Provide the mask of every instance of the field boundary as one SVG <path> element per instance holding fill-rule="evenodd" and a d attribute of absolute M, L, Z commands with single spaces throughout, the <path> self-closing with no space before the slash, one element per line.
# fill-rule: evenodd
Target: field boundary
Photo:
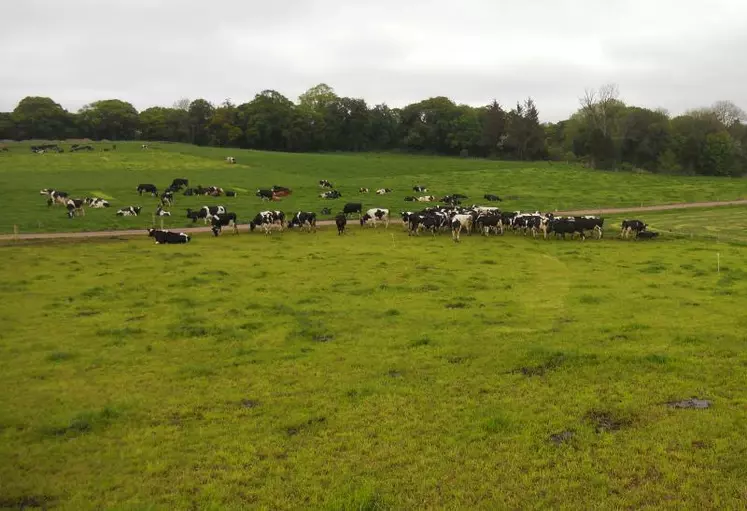
<path fill-rule="evenodd" d="M 666 204 L 647 206 L 606 208 L 560 211 L 555 211 L 554 214 L 571 216 L 632 213 L 685 209 L 706 208 L 729 206 L 747 206 L 747 198 L 738 200 Z M 144 235 L 146 228 L 135 229 L 98 231 L 61 232 L 43 233 L 29 233 L 7 234 L 0 235 L 0 241 L 27 240 L 90 238 L 114 238 L 140 236 Z M 196 233 L 211 232 L 210 226 L 198 227 L 172 228 L 171 230 L 192 234 Z M 336 225 L 334 220 L 320 220 L 316 224 L 321 227 Z"/>

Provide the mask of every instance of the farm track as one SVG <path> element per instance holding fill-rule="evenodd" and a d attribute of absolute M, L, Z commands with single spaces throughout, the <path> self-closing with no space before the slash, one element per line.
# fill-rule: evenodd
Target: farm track
<path fill-rule="evenodd" d="M 612 208 L 560 211 L 553 212 L 557 215 L 566 215 L 570 216 L 604 214 L 615 214 L 671 210 L 695 208 L 704 208 L 739 205 L 747 205 L 747 199 L 739 199 L 741 200 L 683 203 L 667 204 L 647 206 Z M 130 230 L 120 230 L 77 232 L 34 233 L 8 234 L 0 235 L 0 241 L 25 240 L 102 238 L 114 238 L 138 236 L 143 236 L 145 229 L 132 229 Z M 191 227 L 171 230 L 188 233 L 195 233 L 210 232 L 211 228 L 207 226 L 201 227 Z M 321 220 L 316 223 L 320 227 L 336 225 L 334 220 Z"/>

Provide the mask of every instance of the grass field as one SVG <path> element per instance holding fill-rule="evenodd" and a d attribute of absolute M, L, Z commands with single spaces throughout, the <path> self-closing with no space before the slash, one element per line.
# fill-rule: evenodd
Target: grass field
<path fill-rule="evenodd" d="M 149 151 L 140 150 L 140 143 L 117 143 L 117 151 L 35 155 L 28 151 L 29 144 L 12 145 L 10 153 L 0 152 L 0 195 L 5 211 L 0 220 L 0 233 L 11 233 L 15 224 L 21 232 L 40 232 L 143 228 L 151 225 L 157 200 L 135 193 L 138 183 L 153 183 L 163 189 L 176 177 L 187 177 L 192 185 L 213 185 L 240 191 L 237 198 L 197 198 L 178 196 L 172 217 L 165 219 L 165 226 L 174 228 L 191 225 L 185 216 L 185 208 L 222 204 L 237 213 L 241 222 L 246 223 L 259 211 L 269 207 L 253 195 L 258 187 L 267 188 L 275 184 L 292 188 L 295 192 L 289 198 L 273 204 L 272 208 L 292 212 L 302 209 L 319 212 L 326 206 L 337 212 L 346 201 L 362 201 L 366 207 L 387 207 L 397 212 L 422 206 L 402 201 L 405 195 L 415 195 L 410 188 L 415 184 L 428 185 L 430 194 L 465 193 L 476 203 L 483 203 L 482 196 L 490 192 L 509 198 L 500 205 L 506 209 L 554 211 L 566 209 L 648 205 L 664 203 L 738 199 L 747 196 L 747 180 L 590 171 L 579 166 L 544 162 L 501 162 L 484 160 L 378 154 L 342 154 L 318 155 L 273 153 L 197 147 L 178 144 L 152 144 Z M 38 190 L 51 187 L 67 191 L 73 196 L 98 196 L 110 199 L 113 207 L 106 210 L 88 210 L 85 218 L 68 219 L 61 207 L 48 208 Z M 343 199 L 329 201 L 318 198 L 320 179 L 330 179 L 343 194 Z M 135 218 L 117 218 L 114 213 L 120 206 L 143 205 L 143 216 Z M 381 187 L 394 188 L 394 194 L 377 197 L 372 191 Z M 239 160 L 237 166 L 224 163 L 225 155 L 233 155 Z M 359 195 L 360 186 L 371 189 L 370 195 Z M 111 144 L 96 144 L 97 149 L 109 148 Z"/>
<path fill-rule="evenodd" d="M 746 296 L 747 248 L 734 244 L 667 238 L 652 243 L 615 241 L 543 242 L 510 235 L 500 238 L 466 237 L 457 245 L 446 236 L 409 238 L 397 230 L 354 229 L 344 238 L 327 229 L 315 234 L 197 236 L 187 246 L 156 246 L 148 239 L 4 245 L 0 273 L 0 386 L 0 508 L 43 503 L 58 509 L 450 509 L 605 508 L 738 509 L 747 498 Z M 666 403 L 693 397 L 709 399 L 713 406 L 703 410 L 673 408 Z M 726 211 L 710 218 L 717 222 L 729 217 Z"/>

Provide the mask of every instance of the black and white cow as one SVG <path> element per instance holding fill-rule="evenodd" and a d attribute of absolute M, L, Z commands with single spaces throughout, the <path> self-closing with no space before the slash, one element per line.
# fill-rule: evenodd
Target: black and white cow
<path fill-rule="evenodd" d="M 486 236 L 493 232 L 497 234 L 501 232 L 501 218 L 500 214 L 492 213 L 479 214 L 475 221 L 476 229 Z"/>
<path fill-rule="evenodd" d="M 192 239 L 188 234 L 172 232 L 167 230 L 161 230 L 150 228 L 147 230 L 149 237 L 155 238 L 155 244 L 183 244 L 188 242 Z"/>
<path fill-rule="evenodd" d="M 485 194 L 484 197 L 487 200 L 493 202 L 502 201 L 502 199 L 496 195 L 492 194 Z"/>
<path fill-rule="evenodd" d="M 288 196 L 288 195 L 292 194 L 292 190 L 286 187 L 277 185 L 272 185 L 271 190 L 275 196 L 282 197 Z"/>
<path fill-rule="evenodd" d="M 230 157 L 230 156 L 225 158 L 225 161 L 230 164 L 235 164 L 236 162 L 236 161 L 235 157 Z"/>
<path fill-rule="evenodd" d="M 166 191 L 161 194 L 160 199 L 160 205 L 163 206 L 170 206 L 174 204 L 174 197 L 173 192 L 169 191 Z"/>
<path fill-rule="evenodd" d="M 86 205 L 90 207 L 95 209 L 106 208 L 110 207 L 109 202 L 103 199 L 98 198 L 94 197 L 95 198 L 85 198 L 84 201 Z"/>
<path fill-rule="evenodd" d="M 306 212 L 298 211 L 295 215 L 288 223 L 288 227 L 291 228 L 297 226 L 301 228 L 301 230 L 306 229 L 311 232 L 313 228 L 314 233 L 316 230 L 316 213 L 312 212 Z"/>
<path fill-rule="evenodd" d="M 258 189 L 255 195 L 261 199 L 262 200 L 273 200 L 275 196 L 272 190 L 266 189 Z"/>
<path fill-rule="evenodd" d="M 384 195 L 392 192 L 394 190 L 387 188 L 380 188 L 382 189 L 377 189 L 376 192 L 377 195 Z"/>
<path fill-rule="evenodd" d="M 649 239 L 654 239 L 659 236 L 659 232 L 647 231 L 639 231 L 636 237 L 636 240 L 640 239 L 644 240 Z"/>
<path fill-rule="evenodd" d="M 225 196 L 228 197 L 235 197 L 237 196 L 237 192 L 232 190 L 226 190 L 225 192 Z"/>
<path fill-rule="evenodd" d="M 369 189 L 364 187 L 360 187 L 362 188 L 359 188 L 359 193 L 369 193 Z"/>
<path fill-rule="evenodd" d="M 189 183 L 188 179 L 184 178 L 174 178 L 170 186 L 170 188 L 177 190 L 179 190 L 183 187 L 188 187 Z"/>
<path fill-rule="evenodd" d="M 451 218 L 452 239 L 456 242 L 460 242 L 460 234 L 463 229 L 469 234 L 472 229 L 473 221 L 473 217 L 468 214 L 454 214 Z"/>
<path fill-rule="evenodd" d="M 158 192 L 156 186 L 152 184 L 139 184 L 137 188 L 137 192 L 142 196 L 143 193 L 150 193 L 153 197 L 157 196 Z"/>
<path fill-rule="evenodd" d="M 414 196 L 405 196 L 404 199 L 404 201 L 409 202 L 414 202 L 418 201 L 418 198 Z"/>
<path fill-rule="evenodd" d="M 414 192 L 427 193 L 428 191 L 427 187 L 419 185 L 416 185 L 412 188 Z"/>
<path fill-rule="evenodd" d="M 262 211 L 255 216 L 249 224 L 250 231 L 254 231 L 256 227 L 261 227 L 267 236 L 272 230 L 278 230 L 282 232 L 284 229 L 284 222 L 285 216 L 283 212 L 279 211 Z"/>
<path fill-rule="evenodd" d="M 194 211 L 188 208 L 187 210 L 187 218 L 193 219 L 193 224 L 198 219 L 203 219 L 206 225 L 211 216 L 227 213 L 225 206 L 218 206 L 203 206 L 200 210 Z"/>
<path fill-rule="evenodd" d="M 338 231 L 338 235 L 344 234 L 346 226 L 347 220 L 345 215 L 341 213 L 336 216 L 335 219 L 336 226 Z"/>
<path fill-rule="evenodd" d="M 211 216 L 211 229 L 214 235 L 218 236 L 224 226 L 233 226 L 234 234 L 238 234 L 237 218 L 236 214 L 231 212 L 232 213 L 223 213 Z"/>
<path fill-rule="evenodd" d="M 420 202 L 435 202 L 437 197 L 430 195 L 427 196 L 422 196 L 417 198 L 417 201 Z"/>
<path fill-rule="evenodd" d="M 324 192 L 320 194 L 320 198 L 327 199 L 336 199 L 342 197 L 342 195 L 339 191 L 333 190 L 325 192 Z"/>
<path fill-rule="evenodd" d="M 137 206 L 133 207 L 134 206 L 128 206 L 117 211 L 116 215 L 119 216 L 138 216 L 141 210 L 141 207 Z"/>
<path fill-rule="evenodd" d="M 343 213 L 346 217 L 353 213 L 357 213 L 362 216 L 362 203 L 346 203 L 343 208 L 342 215 Z"/>
<path fill-rule="evenodd" d="M 46 195 L 48 199 L 47 202 L 48 206 L 55 204 L 66 205 L 68 198 L 68 193 L 45 188 L 40 191 L 40 195 Z"/>
<path fill-rule="evenodd" d="M 646 231 L 647 225 L 643 222 L 639 220 L 623 220 L 621 226 L 621 230 L 620 237 L 625 238 L 629 237 L 631 233 L 635 233 L 634 237 L 638 237 L 640 233 Z"/>
<path fill-rule="evenodd" d="M 331 182 L 325 179 L 319 181 L 319 186 L 323 188 L 333 188 L 333 186 Z"/>
<path fill-rule="evenodd" d="M 85 216 L 85 211 L 84 207 L 85 203 L 84 199 L 69 199 L 66 203 L 67 213 L 68 217 L 72 218 L 77 215 L 78 216 Z"/>
<path fill-rule="evenodd" d="M 165 210 L 160 206 L 158 206 L 155 212 L 155 216 L 159 216 L 162 217 L 167 216 L 171 216 L 171 212 Z"/>
<path fill-rule="evenodd" d="M 147 144 L 142 144 L 140 148 L 144 150 L 149 149 L 149 145 Z"/>
<path fill-rule="evenodd" d="M 366 214 L 362 215 L 360 219 L 360 223 L 361 227 L 370 221 L 375 229 L 379 223 L 384 223 L 386 228 L 388 228 L 390 218 L 388 209 L 378 208 L 375 208 L 367 210 Z"/>
<path fill-rule="evenodd" d="M 325 207 L 321 209 L 320 214 L 325 215 L 331 215 L 331 209 L 327 207 Z"/>

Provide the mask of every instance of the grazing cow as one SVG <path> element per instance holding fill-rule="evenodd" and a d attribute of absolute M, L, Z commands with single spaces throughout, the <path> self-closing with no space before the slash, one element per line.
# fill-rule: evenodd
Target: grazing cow
<path fill-rule="evenodd" d="M 333 186 L 331 182 L 327 180 L 320 180 L 319 182 L 319 186 L 323 188 L 333 188 Z"/>
<path fill-rule="evenodd" d="M 141 207 L 137 206 L 136 207 L 130 206 L 127 207 L 119 210 L 118 210 L 116 214 L 118 216 L 138 216 L 140 211 L 141 211 Z"/>
<path fill-rule="evenodd" d="M 327 207 L 323 208 L 322 207 L 320 214 L 325 215 L 331 215 L 331 209 Z"/>
<path fill-rule="evenodd" d="M 432 202 L 436 201 L 436 197 L 434 196 L 429 195 L 427 196 L 422 196 L 417 198 L 417 201 L 420 202 Z"/>
<path fill-rule="evenodd" d="M 106 208 L 110 207 L 109 202 L 103 199 L 98 198 L 94 197 L 95 198 L 85 198 L 84 201 L 86 205 L 92 208 L 97 209 L 102 208 Z"/>
<path fill-rule="evenodd" d="M 85 201 L 82 199 L 69 199 L 66 203 L 66 207 L 68 212 L 67 214 L 70 219 L 77 215 L 80 216 L 85 216 L 85 210 L 83 206 L 85 205 Z"/>
<path fill-rule="evenodd" d="M 338 233 L 338 235 L 344 234 L 346 226 L 347 220 L 345 215 L 341 213 L 342 214 L 338 214 L 335 218 L 335 222 L 337 227 Z"/>
<path fill-rule="evenodd" d="M 275 196 L 272 190 L 264 189 L 258 189 L 255 195 L 261 198 L 261 200 L 274 200 Z"/>
<path fill-rule="evenodd" d="M 498 202 L 503 200 L 501 199 L 497 195 L 491 194 L 485 194 L 484 197 L 487 201 L 495 202 L 498 201 Z"/>
<path fill-rule="evenodd" d="M 286 187 L 281 186 L 277 185 L 273 185 L 271 189 L 271 190 L 276 196 L 281 197 L 287 196 L 291 194 L 292 194 L 292 190 Z"/>
<path fill-rule="evenodd" d="M 638 237 L 640 233 L 645 231 L 648 225 L 639 220 L 623 220 L 621 226 L 621 230 L 620 237 L 625 238 L 629 237 L 631 233 L 635 233 L 634 237 Z"/>
<path fill-rule="evenodd" d="M 235 157 L 230 157 L 230 156 L 225 158 L 225 161 L 230 164 L 235 164 L 236 162 L 236 161 Z"/>
<path fill-rule="evenodd" d="M 302 231 L 305 227 L 310 233 L 313 229 L 314 233 L 316 230 L 316 213 L 312 212 L 306 212 L 298 211 L 288 224 L 288 227 L 291 228 L 295 226 L 299 226 Z"/>
<path fill-rule="evenodd" d="M 414 192 L 427 193 L 428 191 L 427 187 L 419 185 L 416 185 L 412 188 Z"/>
<path fill-rule="evenodd" d="M 376 194 L 378 195 L 382 195 L 387 194 L 392 192 L 394 190 L 387 188 L 384 188 L 376 190 Z"/>
<path fill-rule="evenodd" d="M 163 217 L 164 216 L 171 216 L 171 212 L 165 210 L 160 206 L 158 206 L 155 212 L 155 215 Z"/>
<path fill-rule="evenodd" d="M 642 231 L 637 233 L 636 240 L 640 239 L 644 240 L 649 239 L 653 239 L 659 236 L 659 232 L 646 231 Z"/>
<path fill-rule="evenodd" d="M 385 224 L 385 228 L 388 228 L 389 222 L 389 210 L 387 209 L 373 208 L 375 209 L 369 209 L 365 215 L 361 216 L 360 221 L 361 227 L 367 223 L 368 221 L 372 221 L 373 227 L 376 228 L 378 223 L 382 222 Z"/>
<path fill-rule="evenodd" d="M 188 179 L 184 178 L 174 178 L 170 186 L 170 188 L 174 189 L 176 191 L 180 190 L 183 187 L 188 187 L 189 183 Z"/>
<path fill-rule="evenodd" d="M 343 213 L 346 217 L 353 213 L 357 213 L 362 216 L 362 203 L 346 203 L 343 208 L 342 215 Z"/>
<path fill-rule="evenodd" d="M 369 189 L 364 187 L 360 187 L 362 188 L 359 188 L 359 193 L 369 193 Z"/>
<path fill-rule="evenodd" d="M 324 192 L 320 194 L 320 198 L 327 199 L 336 199 L 342 197 L 342 195 L 339 191 L 333 190 L 325 192 Z"/>
<path fill-rule="evenodd" d="M 67 205 L 68 193 L 45 188 L 40 191 L 40 195 L 46 195 L 48 199 L 47 202 L 48 206 L 55 204 Z"/>
<path fill-rule="evenodd" d="M 160 230 L 149 228 L 147 231 L 149 237 L 155 238 L 155 244 L 183 244 L 188 242 L 192 239 L 188 234 L 182 233 L 177 233 L 166 230 Z"/>
<path fill-rule="evenodd" d="M 152 184 L 139 184 L 137 188 L 137 191 L 141 197 L 144 192 L 149 193 L 153 196 L 157 196 L 158 192 L 156 186 Z"/>
<path fill-rule="evenodd" d="M 187 213 L 187 218 L 193 219 L 193 223 L 197 221 L 197 219 L 203 219 L 206 225 L 210 217 L 226 213 L 226 208 L 223 206 L 203 206 L 200 210 L 194 211 L 188 208 L 186 211 Z"/>
<path fill-rule="evenodd" d="M 473 218 L 471 215 L 463 214 L 454 214 L 451 219 L 452 239 L 456 242 L 460 242 L 460 234 L 462 230 L 464 230 L 469 233 L 471 231 L 473 222 Z"/>
<path fill-rule="evenodd" d="M 170 206 L 174 204 L 174 199 L 173 192 L 169 191 L 166 191 L 161 194 L 160 199 L 160 204 L 163 206 Z"/>
<path fill-rule="evenodd" d="M 233 226 L 234 234 L 238 234 L 237 218 L 236 214 L 231 212 L 232 213 L 223 213 L 211 216 L 211 228 L 214 235 L 218 236 L 224 226 Z"/>
<path fill-rule="evenodd" d="M 271 230 L 279 230 L 282 232 L 284 229 L 284 222 L 285 216 L 283 212 L 279 211 L 262 211 L 255 216 L 253 220 L 249 223 L 250 231 L 254 231 L 256 227 L 261 227 L 264 231 L 266 235 L 270 233 Z"/>

